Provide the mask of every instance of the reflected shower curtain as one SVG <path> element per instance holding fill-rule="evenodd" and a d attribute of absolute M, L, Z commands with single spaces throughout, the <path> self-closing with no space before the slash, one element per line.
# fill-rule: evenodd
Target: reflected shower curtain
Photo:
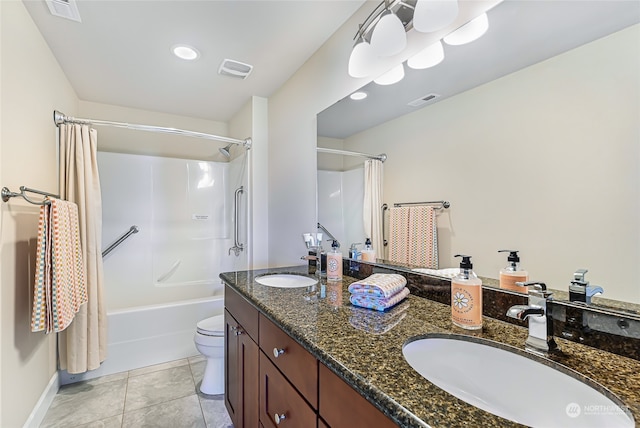
<path fill-rule="evenodd" d="M 82 306 L 69 327 L 58 335 L 59 347 L 60 368 L 71 373 L 80 373 L 98 368 L 106 356 L 107 331 L 106 326 L 106 310 L 103 295 L 103 278 L 101 246 L 102 211 L 100 185 L 97 164 L 97 131 L 87 125 L 63 124 L 59 126 L 59 188 L 61 198 L 76 203 L 78 207 L 81 246 L 85 262 L 88 302 Z"/>
<path fill-rule="evenodd" d="M 383 164 L 380 160 L 370 159 L 364 162 L 364 200 L 363 213 L 364 229 L 366 234 L 371 240 L 377 258 L 384 258 L 384 249 L 382 232 L 382 228 L 383 174 Z"/>

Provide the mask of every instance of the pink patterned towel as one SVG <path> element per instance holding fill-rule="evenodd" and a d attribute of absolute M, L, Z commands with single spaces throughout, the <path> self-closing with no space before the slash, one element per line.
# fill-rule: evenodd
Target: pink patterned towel
<path fill-rule="evenodd" d="M 417 206 L 413 207 L 395 207 L 390 209 L 389 256 L 389 260 L 398 263 L 422 267 L 438 269 L 438 261 L 437 221 L 434 208 L 430 206 Z"/>
<path fill-rule="evenodd" d="M 383 311 L 392 307 L 399 303 L 411 293 L 408 288 L 404 287 L 401 291 L 391 296 L 386 298 L 374 297 L 373 295 L 364 293 L 358 294 L 351 294 L 350 301 L 353 305 L 376 310 Z"/>
<path fill-rule="evenodd" d="M 403 289 L 407 282 L 403 276 L 398 274 L 386 274 L 376 273 L 364 279 L 351 283 L 348 289 L 350 293 L 357 294 L 368 294 L 376 297 L 387 298 L 397 293 Z"/>
<path fill-rule="evenodd" d="M 77 204 L 55 199 L 50 199 L 48 204 L 41 206 L 40 213 L 37 246 L 37 255 L 31 329 L 35 332 L 44 330 L 46 333 L 63 331 L 70 324 L 81 305 L 87 301 L 86 285 L 80 240 Z"/>

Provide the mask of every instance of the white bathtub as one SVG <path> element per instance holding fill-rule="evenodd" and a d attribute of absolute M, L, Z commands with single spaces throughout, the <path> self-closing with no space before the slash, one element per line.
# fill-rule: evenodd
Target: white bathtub
<path fill-rule="evenodd" d="M 193 340 L 196 324 L 200 320 L 223 313 L 224 305 L 223 287 L 215 289 L 218 294 L 213 296 L 158 305 L 136 307 L 108 312 L 108 345 L 107 358 L 100 368 L 83 374 L 70 374 L 65 371 L 59 371 L 61 385 L 121 372 L 198 355 Z"/>

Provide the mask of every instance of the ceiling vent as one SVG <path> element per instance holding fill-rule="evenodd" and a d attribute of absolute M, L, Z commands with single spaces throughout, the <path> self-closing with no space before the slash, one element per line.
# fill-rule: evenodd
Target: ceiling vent
<path fill-rule="evenodd" d="M 79 22 L 81 22 L 81 19 L 77 5 L 75 0 L 46 0 L 46 3 L 52 15 L 60 17 Z"/>
<path fill-rule="evenodd" d="M 246 79 L 252 71 L 253 66 L 237 61 L 228 59 L 224 59 L 218 70 L 218 74 L 242 79 Z"/>
<path fill-rule="evenodd" d="M 423 105 L 432 101 L 440 96 L 441 95 L 432 93 L 421 97 L 413 101 L 408 103 L 409 106 L 415 107 L 419 107 Z"/>

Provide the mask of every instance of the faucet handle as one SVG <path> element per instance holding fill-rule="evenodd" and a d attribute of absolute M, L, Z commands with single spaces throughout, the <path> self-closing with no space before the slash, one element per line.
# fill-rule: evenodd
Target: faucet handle
<path fill-rule="evenodd" d="M 587 285 L 589 281 L 585 281 L 585 274 L 589 271 L 586 269 L 579 269 L 574 272 L 574 281 L 572 282 L 576 282 Z"/>
<path fill-rule="evenodd" d="M 528 282 L 516 282 L 515 284 L 523 287 L 527 287 L 528 291 L 528 294 L 542 297 L 546 298 L 551 297 L 552 293 L 547 291 L 547 288 L 545 283 L 537 281 L 530 281 Z"/>

